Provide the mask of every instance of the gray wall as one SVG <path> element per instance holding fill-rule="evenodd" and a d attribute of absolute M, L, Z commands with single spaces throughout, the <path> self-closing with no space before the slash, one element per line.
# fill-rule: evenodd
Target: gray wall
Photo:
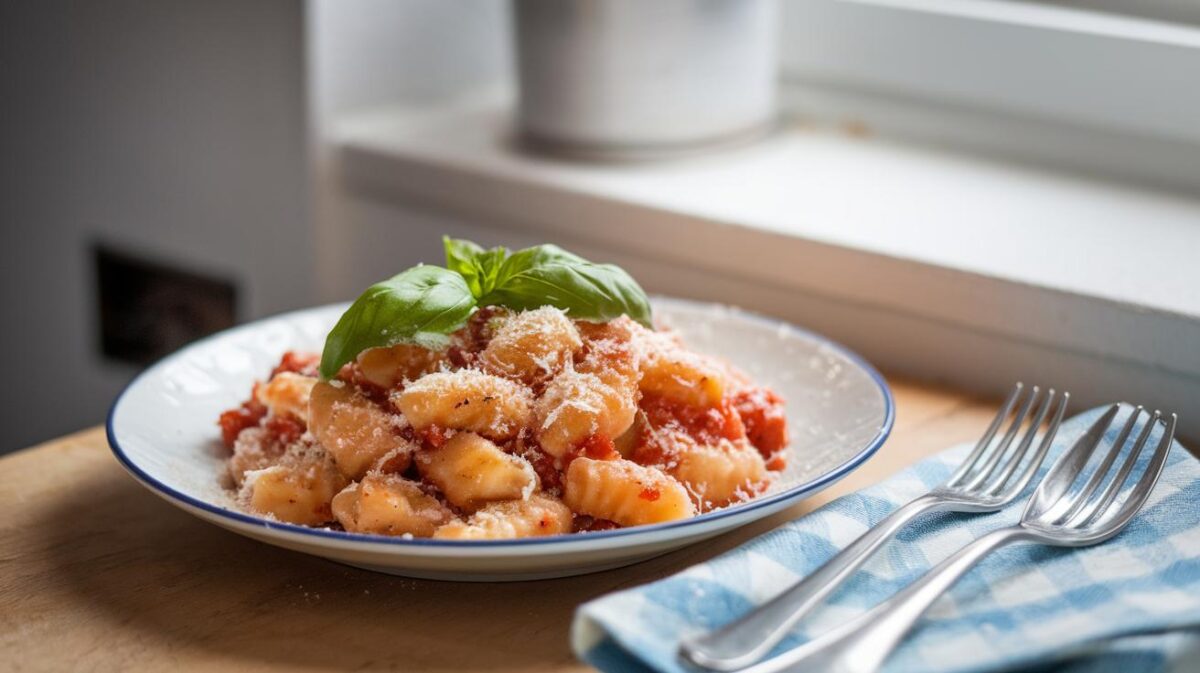
<path fill-rule="evenodd" d="M 111 399 L 137 370 L 101 359 L 94 331 L 94 282 L 87 245 L 99 240 L 189 268 L 234 278 L 241 288 L 241 320 L 311 303 L 314 247 L 308 200 L 307 132 L 303 5 L 285 0 L 42 2 L 4 3 L 0 23 L 3 176 L 0 223 L 0 308 L 5 320 L 0 335 L 0 360 L 5 376 L 0 451 L 18 448 L 101 422 Z"/>
<path fill-rule="evenodd" d="M 507 81 L 506 3 L 496 0 L 204 0 L 111 0 L 101 3 L 50 1 L 0 4 L 0 313 L 0 362 L 9 384 L 3 387 L 0 454 L 100 423 L 113 398 L 138 369 L 101 358 L 97 341 L 94 275 L 88 247 L 97 240 L 187 269 L 235 279 L 240 289 L 239 321 L 356 294 L 361 278 L 393 273 L 390 261 L 366 272 L 352 255 L 363 246 L 365 225 L 344 216 L 328 142 L 335 116 L 365 107 L 431 101 Z M 380 243 L 401 253 L 417 224 L 390 225 Z"/>

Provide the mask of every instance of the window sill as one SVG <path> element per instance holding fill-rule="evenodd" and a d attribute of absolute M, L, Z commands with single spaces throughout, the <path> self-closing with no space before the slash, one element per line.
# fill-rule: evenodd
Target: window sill
<path fill-rule="evenodd" d="M 627 265 L 653 291 L 725 301 L 788 319 L 841 339 L 892 371 L 987 389 L 1001 388 L 1022 377 L 1068 387 L 1085 403 L 1122 397 L 1185 412 L 1200 396 L 1200 200 L 793 123 L 759 144 L 702 157 L 652 164 L 574 164 L 522 154 L 513 147 L 503 105 L 468 102 L 424 110 L 383 110 L 342 120 L 335 133 L 342 182 L 350 192 L 369 199 L 435 209 L 523 235 L 534 233 Z"/>

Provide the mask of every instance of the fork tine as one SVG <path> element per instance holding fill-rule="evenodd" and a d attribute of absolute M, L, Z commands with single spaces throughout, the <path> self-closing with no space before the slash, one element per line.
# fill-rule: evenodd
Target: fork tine
<path fill-rule="evenodd" d="M 1124 484 L 1135 465 L 1152 431 L 1158 423 L 1162 413 L 1156 410 L 1149 421 L 1145 423 L 1135 443 L 1114 479 L 1110 482 L 1101 495 L 1072 519 L 1070 525 L 1083 525 L 1091 521 L 1100 512 L 1104 511 L 1111 503 Z"/>
<path fill-rule="evenodd" d="M 1053 524 L 1062 524 L 1074 517 L 1087 502 L 1099 485 L 1107 476 L 1115 460 L 1121 452 L 1127 441 L 1132 430 L 1145 408 L 1140 405 L 1135 408 L 1128 418 L 1100 464 L 1085 483 L 1084 487 L 1070 498 L 1068 506 L 1065 502 L 1066 511 L 1053 518 Z"/>
<path fill-rule="evenodd" d="M 972 471 L 980 457 L 991 442 L 1003 421 L 1010 413 L 1024 387 L 1023 383 L 1018 382 L 993 420 L 984 434 L 969 455 L 947 481 L 946 486 L 952 486 L 956 484 Z"/>
<path fill-rule="evenodd" d="M 1173 440 L 1176 427 L 1177 415 L 1172 413 L 1158 445 L 1148 465 L 1125 499 L 1115 511 L 1105 510 L 1100 513 L 1093 525 L 1103 520 L 1106 527 L 1114 527 L 1118 531 L 1140 510 L 1154 488 L 1160 476 L 1167 457 L 1173 445 Z"/>
<path fill-rule="evenodd" d="M 1010 462 L 990 492 L 992 496 L 1005 497 L 1018 493 L 1024 490 L 1044 460 L 1061 424 L 1070 396 L 1069 392 L 1064 391 L 1059 401 L 1053 417 L 1045 429 L 1042 440 L 1032 459 L 1028 461 L 1017 479 L 1011 486 L 1007 486 L 1021 463 L 1021 455 Z M 1038 429 L 1042 425 L 1055 397 L 1055 391 L 1051 387 L 1033 426 L 1029 430 L 1019 454 L 1024 454 L 1028 445 L 1034 438 Z"/>
<path fill-rule="evenodd" d="M 1003 457 L 1007 454 L 1012 442 L 1021 428 L 1040 392 L 1039 386 L 1033 386 L 1029 396 L 1025 398 L 1002 439 L 988 457 L 974 477 L 960 488 L 970 491 L 977 488 L 991 477 Z M 1020 454 L 1020 447 L 1016 453 Z"/>
<path fill-rule="evenodd" d="M 1074 481 L 1101 442 L 1120 408 L 1120 404 L 1113 404 L 1057 459 L 1043 478 L 1026 507 L 1025 514 L 1044 513 L 1056 504 L 1068 492 Z"/>

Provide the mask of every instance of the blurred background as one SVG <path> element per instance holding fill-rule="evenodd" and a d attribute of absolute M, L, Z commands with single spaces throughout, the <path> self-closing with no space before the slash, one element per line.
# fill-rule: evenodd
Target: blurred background
<path fill-rule="evenodd" d="M 5 422 L 0 429 L 0 449 L 13 449 L 101 422 L 111 400 L 139 368 L 200 335 L 246 320 L 356 293 L 361 279 L 318 278 L 317 209 L 320 145 L 327 120 L 340 111 L 387 102 L 428 101 L 503 78 L 510 71 L 503 3 L 426 0 L 360 2 L 116 1 L 95 3 L 54 1 L 3 4 L 3 232 L 3 363 L 12 380 L 23 383 L 4 392 Z M 371 270 L 372 277 L 392 273 L 390 266 Z"/>
<path fill-rule="evenodd" d="M 650 291 L 729 302 L 785 318 L 845 341 L 892 374 L 941 381 L 986 393 L 1005 389 L 1022 371 L 1052 376 L 1090 402 L 1119 396 L 1160 401 L 1184 415 L 1200 408 L 1200 10 L 1189 0 L 944 0 L 692 0 L 685 2 L 486 0 L 180 0 L 41 1 L 0 4 L 2 215 L 0 291 L 4 385 L 0 453 L 100 423 L 112 399 L 141 368 L 196 338 L 247 320 L 356 295 L 363 287 L 421 260 L 438 262 L 442 232 L 517 246 L 550 240 L 631 269 Z"/>

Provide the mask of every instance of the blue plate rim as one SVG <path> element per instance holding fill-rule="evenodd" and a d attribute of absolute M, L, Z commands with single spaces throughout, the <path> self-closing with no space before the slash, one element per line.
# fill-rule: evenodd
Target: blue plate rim
<path fill-rule="evenodd" d="M 347 305 L 335 303 L 279 313 L 209 335 L 165 356 L 146 368 L 125 385 L 112 404 L 106 417 L 106 436 L 111 450 L 119 463 L 139 481 L 169 499 L 227 520 L 273 532 L 287 532 L 314 538 L 349 543 L 383 544 L 400 547 L 493 549 L 600 541 L 676 530 L 747 513 L 792 500 L 799 500 L 841 479 L 874 455 L 886 441 L 893 427 L 895 414 L 894 398 L 887 381 L 874 366 L 853 350 L 824 336 L 784 321 L 727 305 L 668 297 L 655 297 L 654 299 L 695 307 L 719 307 L 749 320 L 777 327 L 782 326 L 838 353 L 865 371 L 876 385 L 884 400 L 884 419 L 875 436 L 856 454 L 833 469 L 811 480 L 772 495 L 693 517 L 669 522 L 581 534 L 577 533 L 510 540 L 438 540 L 427 538 L 406 538 L 346 532 L 274 521 L 221 507 L 181 492 L 151 476 L 131 460 L 119 443 L 114 426 L 115 415 L 125 395 L 142 379 L 171 360 L 181 357 L 213 340 L 253 328 L 261 323 Z"/>

